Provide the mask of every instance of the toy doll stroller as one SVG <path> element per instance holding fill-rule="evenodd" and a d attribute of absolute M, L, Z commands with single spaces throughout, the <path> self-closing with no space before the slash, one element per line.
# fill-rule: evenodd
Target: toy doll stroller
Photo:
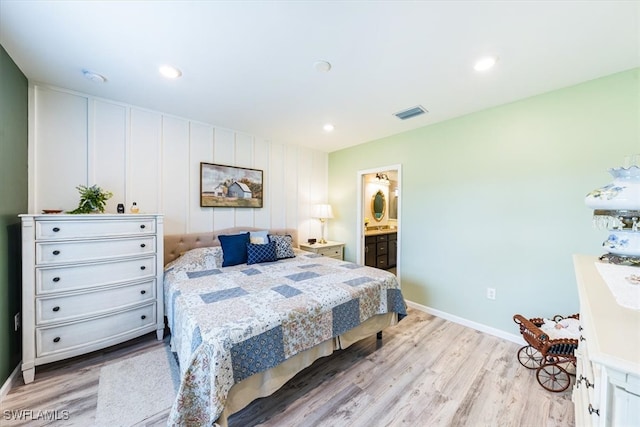
<path fill-rule="evenodd" d="M 540 328 L 545 324 L 545 319 L 539 318 L 527 319 L 517 313 L 513 318 L 515 323 L 519 324 L 520 332 L 528 344 L 520 349 L 517 354 L 519 363 L 529 369 L 536 369 L 536 377 L 538 382 L 544 389 L 554 392 L 562 392 L 568 388 L 571 381 L 570 376 L 575 376 L 575 369 L 576 359 L 573 351 L 578 347 L 578 339 L 560 337 L 550 338 L 549 333 Z M 557 315 L 553 317 L 552 321 L 558 323 L 566 319 L 572 319 L 579 320 L 579 315 L 575 314 L 567 317 Z"/>

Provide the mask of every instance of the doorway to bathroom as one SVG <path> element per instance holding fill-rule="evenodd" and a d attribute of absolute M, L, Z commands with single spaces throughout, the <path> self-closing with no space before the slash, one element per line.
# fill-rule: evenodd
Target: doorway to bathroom
<path fill-rule="evenodd" d="M 356 259 L 359 264 L 372 266 L 390 271 L 400 277 L 401 242 L 402 188 L 402 180 L 401 165 L 392 165 L 358 171 L 358 218 L 356 222 L 358 241 L 356 252 Z"/>

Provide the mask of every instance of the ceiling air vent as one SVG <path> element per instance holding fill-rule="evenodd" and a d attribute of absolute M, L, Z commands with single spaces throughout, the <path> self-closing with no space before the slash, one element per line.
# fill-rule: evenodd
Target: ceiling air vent
<path fill-rule="evenodd" d="M 413 117 L 426 113 L 428 111 L 423 107 L 419 105 L 418 106 L 393 114 L 397 117 L 402 120 L 406 120 Z"/>

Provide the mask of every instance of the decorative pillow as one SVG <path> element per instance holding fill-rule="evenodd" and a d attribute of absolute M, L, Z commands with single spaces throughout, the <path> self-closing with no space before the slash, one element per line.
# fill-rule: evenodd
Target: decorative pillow
<path fill-rule="evenodd" d="M 295 254 L 293 250 L 292 239 L 292 235 L 268 235 L 270 242 L 275 242 L 276 246 L 276 255 L 278 259 L 290 258 L 294 258 Z"/>
<path fill-rule="evenodd" d="M 269 243 L 268 234 L 268 230 L 263 230 L 265 231 L 251 231 L 250 234 L 250 243 L 255 244 L 265 244 Z"/>
<path fill-rule="evenodd" d="M 236 265 L 246 263 L 247 261 L 247 245 L 249 242 L 249 232 L 233 235 L 220 235 L 218 238 L 221 244 L 223 252 L 223 261 L 222 265 L 223 267 Z"/>
<path fill-rule="evenodd" d="M 276 242 L 270 242 L 265 244 L 258 244 L 248 243 L 247 246 L 247 264 L 253 264 L 267 262 L 273 262 L 278 260 L 276 252 Z"/>
<path fill-rule="evenodd" d="M 165 270 L 172 268 L 182 271 L 193 271 L 206 270 L 218 268 L 222 265 L 223 259 L 223 254 L 222 249 L 219 245 L 215 247 L 205 247 L 192 249 L 184 253 L 179 257 L 166 265 Z"/>

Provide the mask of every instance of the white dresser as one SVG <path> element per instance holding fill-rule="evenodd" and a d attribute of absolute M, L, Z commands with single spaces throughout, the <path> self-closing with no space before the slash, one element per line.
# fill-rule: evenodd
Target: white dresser
<path fill-rule="evenodd" d="M 155 330 L 160 341 L 163 337 L 164 324 L 162 279 L 163 275 L 163 219 L 161 215 L 98 214 L 80 215 L 22 215 L 22 326 L 23 348 L 22 369 L 25 384 L 34 380 L 36 366 L 86 353 L 122 342 Z"/>
<path fill-rule="evenodd" d="M 580 255 L 574 255 L 574 261 L 580 301 L 581 340 L 575 354 L 577 358 L 576 379 L 572 395 L 575 407 L 575 426 L 640 426 L 640 311 L 620 306 L 595 267 L 596 257 Z"/>

